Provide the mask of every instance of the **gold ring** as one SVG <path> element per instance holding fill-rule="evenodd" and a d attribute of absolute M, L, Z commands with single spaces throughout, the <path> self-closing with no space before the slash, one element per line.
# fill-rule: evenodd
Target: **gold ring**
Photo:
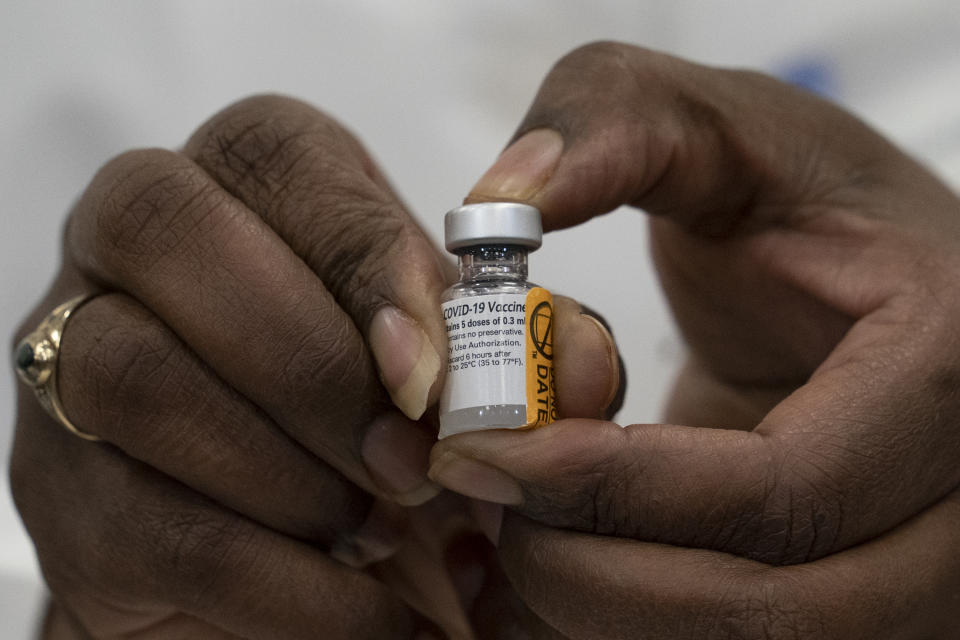
<path fill-rule="evenodd" d="M 74 298 L 55 308 L 39 326 L 19 343 L 15 352 L 15 366 L 20 379 L 33 389 L 38 400 L 47 413 L 74 435 L 89 441 L 101 441 L 98 436 L 82 432 L 71 422 L 64 412 L 58 392 L 57 367 L 62 336 L 68 319 L 75 311 L 93 296 L 87 295 Z"/>

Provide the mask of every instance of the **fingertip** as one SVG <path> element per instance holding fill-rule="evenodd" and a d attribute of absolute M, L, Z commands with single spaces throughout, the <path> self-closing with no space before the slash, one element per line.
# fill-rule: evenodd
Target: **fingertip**
<path fill-rule="evenodd" d="M 601 372 L 608 375 L 606 382 L 606 395 L 598 396 L 603 398 L 599 406 L 602 414 L 608 409 L 619 390 L 621 380 L 617 346 L 615 340 L 605 324 L 596 317 L 587 313 L 582 313 L 579 317 L 581 324 L 586 323 L 593 329 L 594 338 L 600 343 L 595 353 L 603 353 Z"/>
<path fill-rule="evenodd" d="M 415 420 L 421 417 L 429 404 L 440 393 L 437 389 L 441 365 L 441 359 L 436 349 L 418 322 L 395 306 L 385 305 L 375 313 L 369 328 L 369 343 L 380 373 L 382 381 L 395 405 L 409 418 Z"/>
<path fill-rule="evenodd" d="M 430 481 L 427 476 L 428 461 L 434 438 L 423 426 L 395 413 L 387 413 L 377 418 L 367 429 L 361 442 L 360 450 L 364 465 L 381 490 L 395 502 L 407 506 L 416 506 L 430 500 L 440 492 L 440 488 Z"/>
<path fill-rule="evenodd" d="M 523 492 L 519 482 L 508 473 L 491 464 L 469 456 L 464 456 L 451 449 L 440 455 L 432 458 L 428 474 L 431 480 L 444 487 L 465 496 L 489 502 L 506 505 L 519 505 L 523 503 Z"/>
<path fill-rule="evenodd" d="M 552 129 L 540 128 L 527 132 L 504 150 L 495 162 L 473 187 L 465 200 L 466 203 L 502 200 L 528 202 L 536 196 L 549 181 L 558 165 L 564 149 L 564 140 L 560 133 Z"/>
<path fill-rule="evenodd" d="M 617 346 L 615 340 L 604 324 L 591 314 L 583 312 L 579 304 L 568 298 L 556 296 L 557 321 L 556 330 L 558 348 L 555 362 L 557 369 L 558 405 L 561 417 L 581 417 L 596 418 L 604 416 L 619 391 L 621 380 Z"/>
<path fill-rule="evenodd" d="M 402 506 L 381 499 L 374 502 L 363 524 L 355 531 L 338 539 L 331 545 L 330 554 L 335 560 L 354 568 L 361 569 L 373 563 L 382 561 L 394 554 L 402 544 L 408 527 L 408 521 L 406 511 Z"/>

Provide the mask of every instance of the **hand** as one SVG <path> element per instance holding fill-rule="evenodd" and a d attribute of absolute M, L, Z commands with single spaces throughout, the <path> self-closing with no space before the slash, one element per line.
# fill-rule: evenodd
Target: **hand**
<path fill-rule="evenodd" d="M 960 398 L 956 383 L 960 369 L 960 201 L 933 176 L 850 115 L 816 98 L 757 74 L 710 69 L 621 44 L 596 44 L 574 51 L 552 69 L 511 145 L 473 190 L 470 200 L 519 200 L 539 206 L 549 229 L 568 227 L 627 203 L 650 211 L 652 254 L 691 355 L 667 409 L 671 424 L 620 426 L 572 419 L 535 432 L 477 432 L 443 440 L 433 449 L 431 477 L 456 491 L 510 505 L 499 533 L 499 557 L 518 594 L 542 619 L 571 638 L 663 638 L 768 637 L 883 638 L 948 637 L 960 621 L 960 492 Z"/>
<path fill-rule="evenodd" d="M 130 151 L 107 164 L 95 177 L 69 218 L 62 270 L 50 293 L 19 331 L 20 338 L 52 307 L 80 293 L 100 292 L 72 316 L 64 333 L 59 368 L 60 393 L 67 414 L 80 430 L 102 437 L 107 443 L 82 442 L 46 416 L 27 388 L 22 388 L 11 474 L 15 501 L 35 542 L 43 571 L 60 609 L 48 634 L 101 638 L 314 638 L 409 637 L 421 622 L 403 600 L 409 595 L 355 569 L 383 559 L 408 542 L 406 505 L 422 504 L 439 491 L 426 477 L 427 457 L 437 432 L 428 422 L 417 422 L 442 385 L 445 338 L 438 295 L 449 283 L 449 270 L 357 142 L 330 118 L 292 99 L 261 97 L 239 102 L 200 127 L 181 153 L 159 150 Z M 578 396 L 585 415 L 598 416 L 616 381 L 609 338 L 567 301 L 558 310 L 557 338 L 593 366 L 584 373 L 568 364 L 557 374 L 568 386 L 600 390 Z M 442 626 L 455 625 L 456 612 L 431 610 L 429 600 L 419 608 Z"/>

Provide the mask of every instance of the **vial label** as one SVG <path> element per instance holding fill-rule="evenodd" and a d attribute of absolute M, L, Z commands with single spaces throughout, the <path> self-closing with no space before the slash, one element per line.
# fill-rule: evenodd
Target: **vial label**
<path fill-rule="evenodd" d="M 552 295 L 545 289 L 537 287 L 528 292 L 525 305 L 526 363 L 527 417 L 527 426 L 536 427 L 555 421 L 557 417 L 555 384 L 553 360 L 553 304 Z"/>
<path fill-rule="evenodd" d="M 538 286 L 525 294 L 494 294 L 452 300 L 442 305 L 448 339 L 447 379 L 440 402 L 441 423 L 445 415 L 468 409 L 479 409 L 473 428 L 532 427 L 547 424 L 556 418 L 554 373 L 553 368 L 553 338 L 552 295 Z M 517 415 L 493 409 L 512 405 L 519 409 Z"/>

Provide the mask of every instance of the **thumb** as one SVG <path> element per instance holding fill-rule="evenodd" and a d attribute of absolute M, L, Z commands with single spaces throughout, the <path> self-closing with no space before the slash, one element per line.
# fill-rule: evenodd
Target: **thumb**
<path fill-rule="evenodd" d="M 917 168 L 854 117 L 820 99 L 761 74 L 709 68 L 633 46 L 615 43 L 596 43 L 579 48 L 561 59 L 547 76 L 511 144 L 472 189 L 467 201 L 509 200 L 528 203 L 541 209 L 546 229 L 569 227 L 628 203 L 671 218 L 690 229 L 714 235 L 729 232 L 751 211 L 775 221 L 794 207 L 838 191 L 887 179 L 908 186 L 901 174 L 917 175 Z"/>
<path fill-rule="evenodd" d="M 767 521 L 764 516 L 778 495 L 767 482 L 774 449 L 760 434 L 716 429 L 700 429 L 670 425 L 634 425 L 624 429 L 608 421 L 561 420 L 545 428 L 525 432 L 497 431 L 460 434 L 442 440 L 432 448 L 430 478 L 442 486 L 473 498 L 502 504 L 527 517 L 550 526 L 600 534 L 715 549 L 773 562 L 781 561 L 783 522 Z M 485 531 L 495 541 L 498 531 Z M 753 548 L 759 538 L 764 545 L 762 549 Z"/>

